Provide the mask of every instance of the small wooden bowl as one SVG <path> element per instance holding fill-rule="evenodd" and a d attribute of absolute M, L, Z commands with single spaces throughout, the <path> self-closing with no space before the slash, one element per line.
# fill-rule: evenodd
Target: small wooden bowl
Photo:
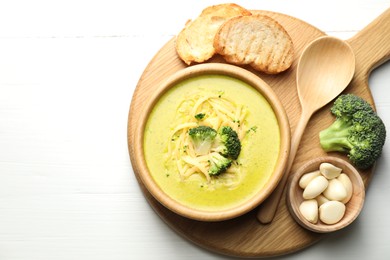
<path fill-rule="evenodd" d="M 365 198 L 365 189 L 363 181 L 358 171 L 350 164 L 344 160 L 336 157 L 326 156 L 311 160 L 298 169 L 291 178 L 288 186 L 287 197 L 287 203 L 290 212 L 294 219 L 303 227 L 309 230 L 319 233 L 326 233 L 339 230 L 351 224 L 358 216 L 362 210 Z M 343 173 L 347 174 L 351 181 L 353 186 L 353 193 L 350 201 L 345 204 L 346 208 L 343 218 L 337 223 L 330 225 L 324 223 L 320 220 L 315 224 L 306 220 L 300 212 L 299 207 L 303 200 L 303 190 L 299 185 L 299 179 L 305 174 L 319 169 L 320 164 L 324 162 L 328 162 L 342 169 Z"/>
<path fill-rule="evenodd" d="M 135 168 L 138 176 L 146 188 L 154 198 L 167 208 L 180 215 L 188 218 L 203 221 L 221 221 L 237 217 L 255 208 L 270 195 L 280 181 L 287 163 L 290 147 L 290 128 L 287 115 L 281 103 L 272 89 L 262 80 L 257 76 L 249 71 L 233 65 L 213 63 L 190 66 L 174 74 L 168 78 L 158 86 L 156 86 L 156 90 L 145 105 L 143 110 L 140 114 L 134 137 L 134 144 Z M 263 188 L 257 192 L 254 196 L 248 199 L 243 203 L 239 205 L 235 205 L 226 210 L 220 211 L 210 211 L 198 209 L 184 205 L 166 194 L 163 187 L 159 187 L 154 180 L 149 170 L 145 161 L 144 148 L 144 130 L 149 116 L 156 103 L 168 90 L 184 80 L 201 75 L 226 75 L 240 80 L 250 85 L 264 96 L 272 108 L 279 124 L 280 132 L 280 147 L 279 156 L 274 170 L 270 178 Z M 240 90 L 237 90 L 238 95 Z"/>

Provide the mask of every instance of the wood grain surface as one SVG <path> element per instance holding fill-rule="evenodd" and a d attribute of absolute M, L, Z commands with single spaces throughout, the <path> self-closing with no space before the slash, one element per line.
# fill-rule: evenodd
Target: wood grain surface
<path fill-rule="evenodd" d="M 134 127 L 137 123 L 137 116 L 143 105 L 160 81 L 187 66 L 179 59 L 175 51 L 173 38 L 163 46 L 146 67 L 139 81 L 133 96 L 128 119 L 128 143 L 130 156 L 136 177 L 147 201 L 159 216 L 173 229 L 185 238 L 200 246 L 215 252 L 232 256 L 247 257 L 262 257 L 286 254 L 302 249 L 318 241 L 326 235 L 312 232 L 304 229 L 296 223 L 289 213 L 286 204 L 286 190 L 284 192 L 275 217 L 271 224 L 263 225 L 257 221 L 255 210 L 235 219 L 215 223 L 201 222 L 188 219 L 175 214 L 164 207 L 151 196 L 140 181 L 137 175 L 137 167 L 133 159 L 133 145 Z M 356 70 L 354 78 L 344 93 L 354 93 L 374 104 L 368 85 L 368 76 L 372 69 L 389 59 L 390 53 L 390 9 L 355 36 L 348 41 L 354 50 L 356 57 Z M 290 69 L 278 75 L 266 75 L 245 67 L 255 73 L 273 88 L 285 108 L 290 121 L 291 131 L 293 132 L 300 116 L 301 110 L 296 90 L 296 81 L 295 76 L 298 58 L 305 46 L 313 40 L 324 35 L 322 31 L 296 18 L 283 14 L 264 11 L 253 11 L 257 13 L 265 14 L 275 19 L 284 27 L 293 39 L 295 50 L 295 60 Z M 318 132 L 331 124 L 334 119 L 329 111 L 331 103 L 313 115 L 302 138 L 291 173 L 295 172 L 307 160 L 326 155 L 319 146 Z M 366 186 L 373 174 L 374 169 L 359 171 Z M 207 62 L 224 62 L 221 57 L 216 56 Z M 346 159 L 341 154 L 329 154 Z"/>

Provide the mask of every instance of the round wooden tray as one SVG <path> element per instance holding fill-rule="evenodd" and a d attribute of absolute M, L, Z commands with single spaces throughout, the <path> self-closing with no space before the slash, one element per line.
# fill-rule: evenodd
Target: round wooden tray
<path fill-rule="evenodd" d="M 174 38 L 164 45 L 151 61 L 144 71 L 135 90 L 131 103 L 128 121 L 128 145 L 135 176 L 148 202 L 159 216 L 173 229 L 185 238 L 206 249 L 222 254 L 243 257 L 260 257 L 282 255 L 302 249 L 320 240 L 325 234 L 314 233 L 303 228 L 295 222 L 289 213 L 286 204 L 286 191 L 284 191 L 282 199 L 275 217 L 271 224 L 263 225 L 257 221 L 255 210 L 240 217 L 231 220 L 220 222 L 204 222 L 196 221 L 182 217 L 168 210 L 152 197 L 143 185 L 138 176 L 137 166 L 134 161 L 133 138 L 138 115 L 144 103 L 162 79 L 186 67 L 176 54 L 174 46 Z M 297 96 L 295 76 L 297 61 L 304 47 L 313 40 L 326 34 L 316 28 L 298 19 L 283 14 L 265 11 L 254 11 L 254 12 L 267 15 L 275 19 L 285 28 L 292 38 L 295 49 L 295 61 L 289 71 L 276 75 L 267 75 L 254 71 L 248 67 L 244 67 L 255 73 L 273 88 L 286 110 L 290 121 L 291 131 L 294 130 L 300 115 L 300 104 Z M 319 146 L 318 132 L 331 124 L 334 119 L 330 112 L 330 104 L 313 115 L 302 138 L 291 172 L 293 172 L 309 159 L 326 155 Z M 354 78 L 345 92 L 357 94 L 374 104 L 367 82 L 368 75 L 373 67 L 384 61 L 382 53 L 378 57 L 365 59 L 366 54 L 372 57 L 371 53 L 366 53 L 369 46 L 362 47 L 358 37 L 349 41 L 355 52 L 357 65 Z M 360 172 L 366 185 L 367 185 L 373 172 L 373 168 Z M 217 56 L 207 62 L 224 62 L 221 57 Z M 331 154 L 338 157 L 345 158 L 339 154 Z M 368 37 L 367 32 L 363 37 Z M 389 42 L 389 36 L 385 41 Z"/>

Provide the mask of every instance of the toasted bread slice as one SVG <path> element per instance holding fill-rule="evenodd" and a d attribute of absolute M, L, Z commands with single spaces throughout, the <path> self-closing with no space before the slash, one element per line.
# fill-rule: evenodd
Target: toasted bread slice
<path fill-rule="evenodd" d="M 251 12 L 242 7 L 235 4 L 221 4 L 208 7 L 202 11 L 202 13 L 194 21 L 189 21 L 177 36 L 175 46 L 177 52 L 179 56 L 185 63 L 189 65 L 194 62 L 203 62 L 211 58 L 215 53 L 213 43 L 215 35 L 221 25 L 230 18 L 242 15 L 251 15 Z"/>
<path fill-rule="evenodd" d="M 275 74 L 283 71 L 289 68 L 293 62 L 294 54 L 293 43 L 290 36 L 282 26 L 276 21 L 268 16 L 258 15 L 252 15 L 232 18 L 225 22 L 219 29 L 214 40 L 214 47 L 217 53 L 221 54 L 227 62 L 240 65 L 249 64 L 255 69 L 270 74 Z"/>

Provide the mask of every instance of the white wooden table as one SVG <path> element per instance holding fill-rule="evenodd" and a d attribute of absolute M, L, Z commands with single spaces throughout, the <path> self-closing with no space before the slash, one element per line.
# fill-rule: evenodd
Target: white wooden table
<path fill-rule="evenodd" d="M 77 0 L 65 1 L 0 1 L 0 260 L 19 259 L 31 260 L 56 259 L 223 259 L 227 257 L 209 252 L 180 237 L 159 218 L 145 200 L 133 173 L 127 149 L 127 118 L 132 94 L 145 67 L 157 51 L 183 27 L 187 19 L 196 17 L 204 7 L 222 1 L 122 1 L 116 0 L 94 1 Z M 285 259 L 390 259 L 390 141 L 388 140 L 367 193 L 365 206 L 359 218 L 349 227 L 300 252 L 282 258 Z M 296 17 L 309 23 L 330 35 L 348 39 L 390 7 L 390 0 L 311 1 L 307 0 L 240 1 L 235 2 L 249 9 L 260 9 L 284 13 Z M 379 112 L 386 125 L 390 127 L 390 62 L 372 72 L 369 83 Z"/>

